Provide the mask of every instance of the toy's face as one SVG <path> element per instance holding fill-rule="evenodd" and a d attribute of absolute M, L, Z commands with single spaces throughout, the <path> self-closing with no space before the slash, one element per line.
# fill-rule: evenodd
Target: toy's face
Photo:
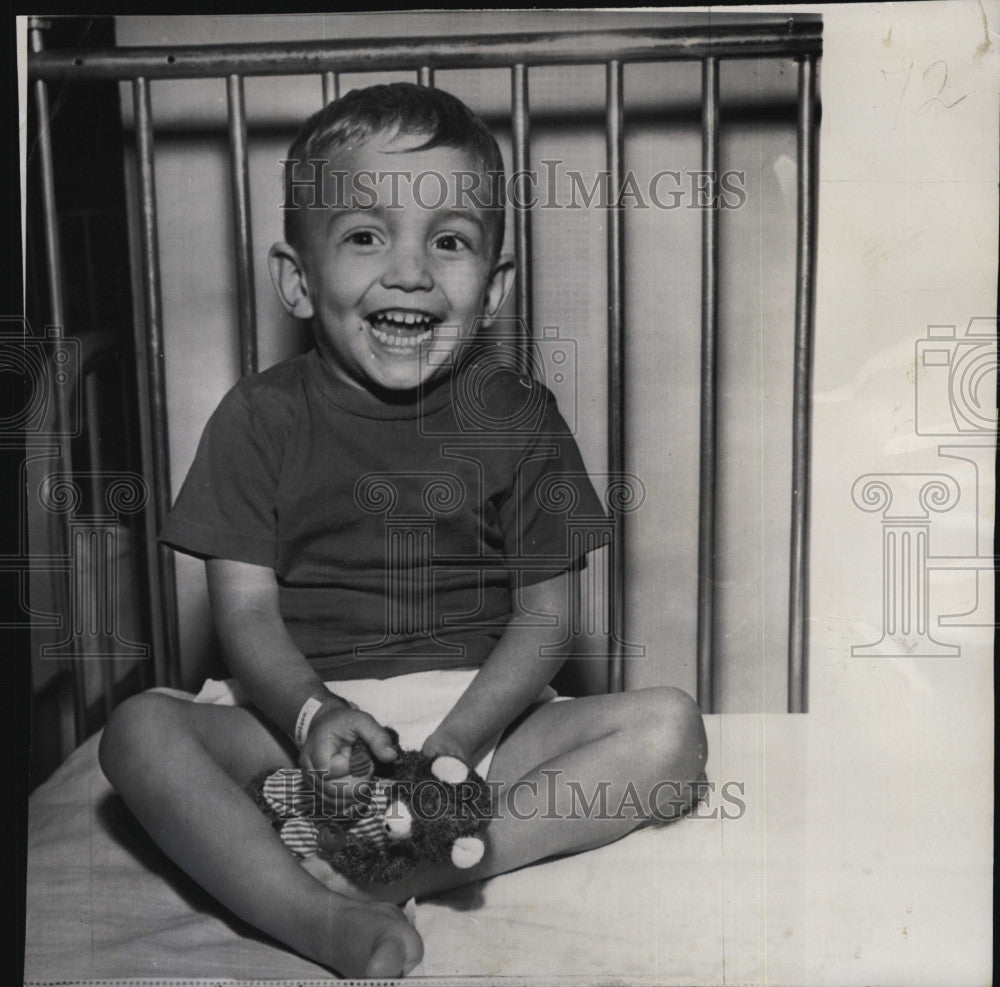
<path fill-rule="evenodd" d="M 401 841 L 410 836 L 413 826 L 413 817 L 408 805 L 400 799 L 396 799 L 389 805 L 383 825 L 385 833 L 390 841 Z"/>
<path fill-rule="evenodd" d="M 423 845 L 434 847 L 439 856 L 449 857 L 454 866 L 465 869 L 475 866 L 485 854 L 485 844 L 479 836 L 470 833 L 470 829 L 479 829 L 472 805 L 466 803 L 478 786 L 468 789 L 464 787 L 470 776 L 469 768 L 459 758 L 443 755 L 436 758 L 430 765 L 431 779 L 419 782 L 391 805 L 387 814 L 387 826 L 391 817 L 396 816 L 405 823 L 396 825 L 397 832 L 405 832 L 406 836 L 414 835 Z M 411 804 L 407 805 L 403 798 L 409 799 Z"/>
<path fill-rule="evenodd" d="M 490 814 L 489 789 L 481 778 L 472 774 L 464 763 L 454 758 L 442 757 L 430 762 L 416 752 L 403 752 L 388 770 L 392 777 L 380 777 L 376 768 L 370 805 L 376 814 L 342 826 L 328 819 L 319 826 L 318 844 L 321 852 L 335 868 L 350 879 L 368 883 L 386 883 L 402 878 L 422 861 L 449 861 L 458 868 L 471 868 L 481 861 L 486 849 L 481 833 Z"/>
<path fill-rule="evenodd" d="M 485 844 L 478 835 L 456 835 L 447 809 L 459 812 L 458 819 L 462 819 L 461 809 L 453 804 L 448 789 L 436 786 L 431 798 L 422 798 L 419 782 L 415 790 L 396 797 L 388 806 L 383 827 L 390 843 L 400 844 L 413 838 L 425 850 L 434 849 L 434 859 L 450 859 L 453 865 L 461 869 L 471 868 L 480 862 L 485 852 Z M 425 816 L 426 806 L 418 805 L 428 800 L 434 808 Z M 412 810 L 408 798 L 414 798 L 418 804 Z M 426 786 L 422 790 L 424 796 L 431 795 L 430 789 Z M 468 773 L 465 768 L 463 782 Z"/>

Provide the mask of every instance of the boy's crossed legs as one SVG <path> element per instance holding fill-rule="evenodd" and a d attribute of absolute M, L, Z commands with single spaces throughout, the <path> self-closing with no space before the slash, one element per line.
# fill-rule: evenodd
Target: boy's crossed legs
<path fill-rule="evenodd" d="M 306 861 L 311 873 L 339 892 L 367 900 L 404 901 L 507 872 L 548 857 L 584 851 L 612 842 L 649 820 L 665 821 L 681 816 L 697 798 L 694 782 L 702 778 L 708 749 L 701 714 L 693 700 L 678 689 L 652 688 L 630 692 L 561 701 L 532 707 L 500 741 L 487 776 L 495 796 L 494 817 L 486 832 L 486 854 L 477 866 L 463 871 L 447 864 L 427 864 L 404 879 L 389 885 L 354 886 L 318 857 Z"/>
<path fill-rule="evenodd" d="M 487 850 L 482 861 L 469 871 L 431 864 L 392 886 L 355 888 L 337 875 L 327 884 L 315 879 L 291 854 L 243 788 L 263 770 L 296 764 L 294 748 L 253 711 L 243 708 L 200 705 L 153 692 L 139 695 L 116 709 L 101 741 L 101 764 L 112 783 L 151 836 L 176 863 L 235 914 L 308 957 L 349 976 L 396 976 L 412 970 L 422 955 L 422 941 L 395 903 L 508 871 L 550 856 L 576 852 L 612 842 L 652 816 L 662 818 L 673 803 L 690 800 L 690 784 L 702 773 L 708 748 L 699 710 L 687 695 L 675 689 L 661 688 L 555 702 L 533 708 L 501 739 L 488 774 L 501 803 L 486 833 Z M 590 805 L 607 806 L 607 812 L 585 809 Z M 593 799 L 603 789 L 606 799 Z"/>
<path fill-rule="evenodd" d="M 303 869 L 244 790 L 253 777 L 271 767 L 294 766 L 293 747 L 249 709 L 203 705 L 153 692 L 136 696 L 115 709 L 101 739 L 100 760 L 104 772 L 144 828 L 171 859 L 234 914 L 306 956 L 347 976 L 397 976 L 416 965 L 423 954 L 419 936 L 395 905 L 351 901 L 323 887 Z"/>

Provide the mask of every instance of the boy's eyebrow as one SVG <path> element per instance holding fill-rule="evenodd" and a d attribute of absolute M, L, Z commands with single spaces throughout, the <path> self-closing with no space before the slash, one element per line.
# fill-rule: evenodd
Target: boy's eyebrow
<path fill-rule="evenodd" d="M 434 210 L 436 218 L 451 219 L 463 219 L 473 223 L 481 230 L 485 230 L 485 225 L 477 212 L 471 209 L 465 208 L 450 207 L 437 210 Z"/>
<path fill-rule="evenodd" d="M 336 203 L 328 207 L 329 215 L 328 223 L 332 223 L 339 219 L 357 214 L 365 216 L 375 216 L 379 218 L 384 218 L 388 210 L 383 205 L 379 204 L 369 206 L 351 205 Z"/>
<path fill-rule="evenodd" d="M 337 204 L 330 207 L 323 227 L 324 235 L 329 236 L 333 234 L 334 228 L 357 217 L 361 217 L 369 221 L 374 219 L 384 221 L 387 210 L 381 205 L 373 205 L 369 207 L 363 207 L 356 205 Z"/>
<path fill-rule="evenodd" d="M 327 224 L 327 229 L 338 221 L 358 215 L 383 219 L 391 212 L 398 212 L 379 203 L 368 207 L 355 206 L 334 206 L 330 208 Z M 457 207 L 446 207 L 438 209 L 428 209 L 433 212 L 435 221 L 444 220 L 463 219 L 474 224 L 481 232 L 485 232 L 486 225 L 475 209 Z"/>

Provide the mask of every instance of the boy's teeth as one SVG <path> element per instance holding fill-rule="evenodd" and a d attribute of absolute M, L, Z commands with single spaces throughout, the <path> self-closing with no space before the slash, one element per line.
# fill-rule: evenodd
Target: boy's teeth
<path fill-rule="evenodd" d="M 385 310 L 377 312 L 371 317 L 372 321 L 379 322 L 386 322 L 398 325 L 412 326 L 418 323 L 430 325 L 433 320 L 432 316 L 422 313 L 407 311 Z"/>
<path fill-rule="evenodd" d="M 385 345 L 402 349 L 413 348 L 432 337 L 432 331 L 428 329 L 412 335 L 400 335 L 395 333 L 391 334 L 372 326 L 372 332 L 376 339 Z"/>
<path fill-rule="evenodd" d="M 368 319 L 372 333 L 379 342 L 387 346 L 400 349 L 413 348 L 432 337 L 434 318 L 426 313 L 403 310 L 383 310 L 373 313 Z"/>

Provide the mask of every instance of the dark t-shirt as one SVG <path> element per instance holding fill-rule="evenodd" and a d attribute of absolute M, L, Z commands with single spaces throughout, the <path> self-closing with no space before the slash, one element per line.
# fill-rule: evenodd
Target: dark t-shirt
<path fill-rule="evenodd" d="M 205 427 L 194 461 L 161 534 L 161 541 L 192 555 L 236 560 L 274 568 L 279 582 L 280 609 L 292 639 L 321 672 L 336 668 L 336 677 L 384 677 L 428 668 L 478 666 L 486 658 L 510 618 L 512 587 L 541 581 L 582 563 L 580 540 L 570 537 L 569 521 L 604 518 L 604 511 L 585 470 L 576 445 L 551 393 L 538 382 L 493 367 L 483 374 L 475 361 L 414 399 L 381 400 L 339 381 L 315 350 L 240 381 L 223 399 Z"/>

